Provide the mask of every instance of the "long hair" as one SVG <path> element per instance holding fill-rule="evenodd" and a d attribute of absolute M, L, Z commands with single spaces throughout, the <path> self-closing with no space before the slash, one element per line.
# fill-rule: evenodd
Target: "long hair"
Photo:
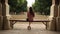
<path fill-rule="evenodd" d="M 30 7 L 29 10 L 30 14 L 34 16 L 34 13 L 32 7 Z"/>

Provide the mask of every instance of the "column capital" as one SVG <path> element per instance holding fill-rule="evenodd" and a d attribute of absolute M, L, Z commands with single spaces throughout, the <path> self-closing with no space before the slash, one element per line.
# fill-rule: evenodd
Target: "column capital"
<path fill-rule="evenodd" d="M 60 4 L 60 0 L 59 0 L 59 4 Z"/>
<path fill-rule="evenodd" d="M 0 1 L 1 3 L 1 0 Z"/>
<path fill-rule="evenodd" d="M 0 0 L 0 4 L 1 2 L 1 0 Z"/>
<path fill-rule="evenodd" d="M 0 16 L 2 16 L 2 7 L 1 0 L 0 1 Z"/>
<path fill-rule="evenodd" d="M 8 3 L 8 0 L 3 0 L 1 1 L 4 5 L 4 3 Z"/>
<path fill-rule="evenodd" d="M 52 4 L 58 5 L 59 4 L 59 0 L 52 0 Z"/>

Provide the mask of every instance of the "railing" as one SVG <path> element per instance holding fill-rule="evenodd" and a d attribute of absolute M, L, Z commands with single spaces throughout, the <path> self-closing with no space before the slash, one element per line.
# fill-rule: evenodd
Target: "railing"
<path fill-rule="evenodd" d="M 17 22 L 29 22 L 29 21 L 18 19 L 13 19 L 15 20 L 12 19 L 10 20 L 9 20 L 11 24 L 12 29 L 13 27 L 13 25 Z M 42 22 L 46 27 L 47 30 L 47 23 L 51 22 L 48 20 L 35 20 L 30 22 Z"/>

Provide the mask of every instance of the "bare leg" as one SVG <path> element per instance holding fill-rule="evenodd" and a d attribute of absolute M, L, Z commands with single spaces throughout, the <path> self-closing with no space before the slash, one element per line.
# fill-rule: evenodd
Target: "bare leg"
<path fill-rule="evenodd" d="M 31 22 L 29 22 L 29 27 L 31 24 Z"/>
<path fill-rule="evenodd" d="M 29 23 L 28 30 L 31 30 L 31 25 L 30 27 L 31 23 L 30 21 Z"/>

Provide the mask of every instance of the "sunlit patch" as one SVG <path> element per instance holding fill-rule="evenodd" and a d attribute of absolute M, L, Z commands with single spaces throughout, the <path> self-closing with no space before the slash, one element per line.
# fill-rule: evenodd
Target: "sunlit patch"
<path fill-rule="evenodd" d="M 28 4 L 27 5 L 28 7 L 32 6 L 33 3 L 35 3 L 35 0 L 27 0 Z"/>

